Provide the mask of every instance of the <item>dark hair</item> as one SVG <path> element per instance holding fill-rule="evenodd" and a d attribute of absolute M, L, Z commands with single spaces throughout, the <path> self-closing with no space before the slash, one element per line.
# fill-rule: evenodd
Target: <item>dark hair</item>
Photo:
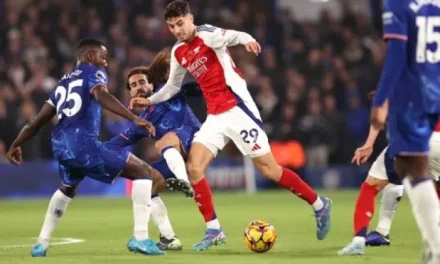
<path fill-rule="evenodd" d="M 77 54 L 78 58 L 82 56 L 87 51 L 92 48 L 98 48 L 102 46 L 105 46 L 102 42 L 96 39 L 90 38 L 85 38 L 87 39 L 82 39 L 79 43 L 77 47 Z"/>
<path fill-rule="evenodd" d="M 164 12 L 164 19 L 167 20 L 171 18 L 179 17 L 184 16 L 191 13 L 190 7 L 188 2 L 184 0 L 174 0 L 174 1 L 167 5 Z"/>
<path fill-rule="evenodd" d="M 127 76 L 126 87 L 129 91 L 131 88 L 129 82 L 129 78 L 134 75 L 139 74 L 147 75 L 146 76 L 149 82 L 153 84 L 155 87 L 160 84 L 166 82 L 168 78 L 170 65 L 170 58 L 171 58 L 169 50 L 164 50 L 158 53 L 149 67 L 138 67 L 131 69 Z"/>
<path fill-rule="evenodd" d="M 87 39 L 82 39 L 79 43 L 77 49 L 78 47 L 78 50 L 90 47 L 98 47 L 105 46 L 102 42 L 96 39 L 90 38 L 85 38 Z"/>

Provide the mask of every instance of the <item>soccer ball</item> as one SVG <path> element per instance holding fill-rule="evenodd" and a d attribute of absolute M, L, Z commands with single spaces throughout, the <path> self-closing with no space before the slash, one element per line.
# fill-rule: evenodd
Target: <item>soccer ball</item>
<path fill-rule="evenodd" d="M 262 220 L 257 220 L 250 223 L 246 228 L 244 234 L 244 240 L 247 247 L 251 250 L 258 253 L 263 253 L 268 251 L 272 248 L 275 243 L 277 237 L 276 230 L 273 225 L 266 221 Z"/>

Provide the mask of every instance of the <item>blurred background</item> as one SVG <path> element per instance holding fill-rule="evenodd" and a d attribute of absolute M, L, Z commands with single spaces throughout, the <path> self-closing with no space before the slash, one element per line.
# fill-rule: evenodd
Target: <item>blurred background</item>
<path fill-rule="evenodd" d="M 236 64 L 244 74 L 250 91 L 259 108 L 276 157 L 279 163 L 300 172 L 309 183 L 318 188 L 355 188 L 365 179 L 369 165 L 357 167 L 349 163 L 355 149 L 363 144 L 368 134 L 370 104 L 366 94 L 375 88 L 379 77 L 385 49 L 381 36 L 381 4 L 378 0 L 190 0 L 190 4 L 197 24 L 207 24 L 244 31 L 253 35 L 263 47 L 263 53 L 257 57 L 248 53 L 241 47 L 232 47 L 231 52 Z M 108 45 L 111 56 L 109 63 L 109 90 L 127 105 L 129 97 L 124 85 L 127 72 L 132 67 L 149 64 L 157 52 L 164 48 L 171 47 L 175 42 L 163 19 L 164 6 L 171 1 L 158 0 L 0 0 L 0 197 L 16 197 L 52 194 L 59 184 L 57 165 L 52 159 L 50 137 L 51 126 L 46 126 L 40 134 L 23 146 L 25 164 L 19 168 L 8 165 L 5 153 L 22 126 L 36 115 L 61 76 L 75 66 L 75 48 L 80 39 L 86 37 L 98 38 Z M 243 158 L 234 146 L 230 144 L 209 168 L 207 175 L 211 185 L 216 189 L 271 188 L 272 184 L 261 178 Z M 121 180 L 111 187 L 90 181 L 82 189 L 85 194 L 121 195 L 127 192 L 129 183 Z M 124 130 L 128 122 L 105 111 L 102 126 L 102 140 L 107 140 Z M 148 162 L 158 159 L 160 155 L 155 152 L 152 141 L 146 140 L 137 146 L 133 151 Z M 203 99 L 188 99 L 200 121 L 205 119 L 205 104 Z M 376 145 L 372 161 L 387 143 L 382 134 Z"/>

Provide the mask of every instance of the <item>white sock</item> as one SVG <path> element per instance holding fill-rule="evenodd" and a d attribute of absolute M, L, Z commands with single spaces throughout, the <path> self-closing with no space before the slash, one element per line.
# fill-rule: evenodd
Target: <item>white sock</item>
<path fill-rule="evenodd" d="M 217 218 L 215 219 L 210 221 L 205 224 L 207 224 L 207 228 L 210 229 L 217 229 L 217 230 L 221 228 L 219 220 Z"/>
<path fill-rule="evenodd" d="M 37 242 L 43 244 L 44 248 L 48 248 L 52 234 L 57 226 L 60 219 L 65 212 L 67 208 L 69 203 L 72 199 L 63 194 L 59 189 L 53 195 L 49 203 L 44 222 Z"/>
<path fill-rule="evenodd" d="M 318 196 L 316 201 L 312 204 L 312 207 L 314 211 L 318 211 L 322 209 L 324 206 L 322 199 Z"/>
<path fill-rule="evenodd" d="M 150 217 L 151 207 L 152 180 L 143 179 L 141 180 L 133 180 L 132 191 L 133 210 L 134 216 L 134 235 L 136 240 L 140 241 L 149 238 L 148 233 L 148 225 Z"/>
<path fill-rule="evenodd" d="M 167 209 L 164 203 L 159 196 L 152 198 L 152 200 L 151 217 L 152 221 L 156 224 L 159 230 L 161 235 L 168 239 L 171 239 L 175 237 L 175 233 L 170 222 L 168 215 Z"/>
<path fill-rule="evenodd" d="M 176 178 L 189 182 L 185 162 L 182 156 L 177 149 L 173 148 L 167 148 L 162 154 L 162 155 L 166 161 L 168 166 L 173 173 L 176 177 Z"/>
<path fill-rule="evenodd" d="M 352 242 L 356 244 L 361 244 L 365 245 L 366 239 L 365 237 L 360 236 L 356 236 L 354 237 Z"/>
<path fill-rule="evenodd" d="M 409 199 L 412 209 L 415 220 L 418 227 L 421 232 L 422 237 L 425 242 L 426 240 L 426 233 L 425 235 L 423 228 L 419 225 L 421 224 L 421 220 L 419 218 L 419 214 L 416 214 L 414 208 L 411 189 L 412 188 L 411 183 L 408 177 L 405 177 L 402 182 L 404 187 L 404 190 Z"/>
<path fill-rule="evenodd" d="M 429 244 L 434 254 L 440 254 L 440 229 L 439 225 L 440 213 L 440 203 L 438 198 L 436 192 L 434 185 L 430 178 L 426 180 L 418 183 L 414 186 L 410 186 L 410 191 L 411 195 L 409 195 L 412 202 L 413 211 L 416 216 L 417 214 L 416 221 L 419 221 L 419 228 L 421 229 L 422 237 L 424 237 Z"/>
<path fill-rule="evenodd" d="M 379 219 L 376 231 L 385 236 L 389 235 L 391 226 L 396 210 L 400 197 L 402 197 L 404 189 L 403 185 L 397 185 L 389 183 L 383 190 L 382 199 L 379 215 Z"/>

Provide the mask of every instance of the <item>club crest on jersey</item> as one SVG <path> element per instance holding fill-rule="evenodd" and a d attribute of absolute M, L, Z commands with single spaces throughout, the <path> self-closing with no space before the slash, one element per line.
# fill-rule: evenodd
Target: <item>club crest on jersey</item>
<path fill-rule="evenodd" d="M 97 71 L 95 75 L 97 79 L 98 80 L 103 83 L 107 83 L 107 79 L 105 73 L 101 71 Z"/>
<path fill-rule="evenodd" d="M 181 61 L 181 65 L 185 65 L 187 62 L 187 61 L 184 56 Z"/>
<path fill-rule="evenodd" d="M 186 58 L 187 56 L 188 60 L 192 60 L 192 59 L 194 56 L 195 55 L 193 51 L 191 50 L 189 50 L 186 54 Z"/>

